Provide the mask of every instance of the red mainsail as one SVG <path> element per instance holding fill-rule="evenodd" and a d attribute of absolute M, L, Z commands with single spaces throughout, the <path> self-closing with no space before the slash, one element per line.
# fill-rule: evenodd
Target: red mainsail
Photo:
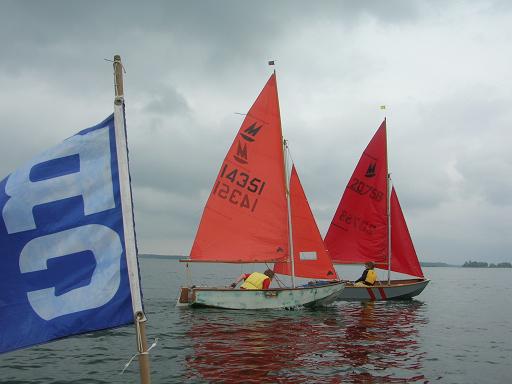
<path fill-rule="evenodd" d="M 325 238 L 325 243 L 334 262 L 339 264 L 374 262 L 378 268 L 388 269 L 388 231 L 387 208 L 387 180 L 388 168 L 387 161 L 386 120 L 384 120 L 365 150 L 358 163 L 349 183 L 346 188 Z M 424 277 L 396 193 L 393 187 L 390 199 L 391 229 L 391 270 L 397 272 L 419 277 Z"/>
<path fill-rule="evenodd" d="M 424 276 L 411 238 L 396 192 L 394 188 L 392 188 L 391 199 L 391 240 L 392 255 L 391 262 L 391 270 L 397 272 L 403 273 L 423 278 Z"/>
<path fill-rule="evenodd" d="M 309 205 L 305 194 L 294 166 L 293 165 L 290 180 L 290 199 L 293 243 L 294 253 L 294 268 L 295 276 L 301 277 L 321 279 L 337 279 L 338 277 L 330 257 L 327 251 Z M 291 265 L 287 260 L 284 262 L 274 264 L 274 272 L 284 274 L 291 275 Z"/>
<path fill-rule="evenodd" d="M 387 175 L 388 171 L 387 160 L 386 127 L 385 119 L 364 151 L 357 165 L 347 186 L 334 216 L 325 238 L 325 243 L 333 261 L 337 263 L 363 263 L 367 261 L 374 261 L 379 268 L 387 268 L 388 241 L 387 222 Z"/>
<path fill-rule="evenodd" d="M 192 260 L 226 262 L 267 262 L 279 260 L 288 256 L 288 230 L 284 164 L 281 124 L 276 79 L 273 74 L 248 112 L 223 162 L 205 207 L 190 255 Z"/>

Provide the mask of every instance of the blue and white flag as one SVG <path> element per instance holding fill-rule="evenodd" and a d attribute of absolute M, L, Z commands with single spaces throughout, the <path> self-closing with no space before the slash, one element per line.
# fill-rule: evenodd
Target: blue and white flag
<path fill-rule="evenodd" d="M 137 264 L 135 258 L 127 262 L 127 254 L 135 254 L 135 244 L 124 125 L 123 106 L 116 106 L 116 118 L 112 115 L 96 126 L 84 130 L 43 153 L 11 174 L 0 183 L 0 353 L 71 335 L 133 323 L 135 311 L 142 306 Z M 135 284 L 130 288 L 129 274 Z"/>

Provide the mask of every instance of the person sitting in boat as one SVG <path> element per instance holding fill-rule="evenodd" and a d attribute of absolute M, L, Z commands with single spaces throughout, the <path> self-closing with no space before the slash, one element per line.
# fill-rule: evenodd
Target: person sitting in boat
<path fill-rule="evenodd" d="M 249 274 L 241 274 L 236 281 L 231 284 L 231 288 L 235 288 L 240 281 L 245 280 L 240 289 L 268 289 L 274 276 L 274 272 L 268 268 L 264 273 L 256 272 Z"/>
<path fill-rule="evenodd" d="M 377 280 L 377 275 L 374 269 L 374 263 L 372 262 L 366 262 L 365 265 L 366 268 L 360 278 L 354 281 L 354 286 L 361 287 L 369 286 L 373 286 Z"/>

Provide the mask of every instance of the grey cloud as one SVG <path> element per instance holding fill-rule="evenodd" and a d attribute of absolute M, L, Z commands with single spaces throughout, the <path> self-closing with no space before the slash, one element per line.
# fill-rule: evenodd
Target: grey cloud
<path fill-rule="evenodd" d="M 143 110 L 143 112 L 160 114 L 169 115 L 182 114 L 186 114 L 190 113 L 190 109 L 188 104 L 184 97 L 180 94 L 173 88 L 168 88 L 168 89 L 155 92 L 151 95 L 151 98 Z"/>
<path fill-rule="evenodd" d="M 300 179 L 324 234 L 358 158 L 383 118 L 377 105 L 389 102 L 388 142 L 393 179 L 418 250 L 423 260 L 444 261 L 484 258 L 507 253 L 511 243 L 500 227 L 510 228 L 511 160 L 507 146 L 510 142 L 510 93 L 504 80 L 503 63 L 511 61 L 502 38 L 510 33 L 504 22 L 511 9 L 506 1 L 446 2 L 437 1 L 255 1 L 158 1 L 149 3 L 110 1 L 2 1 L 0 16 L 0 125 L 4 139 L 0 143 L 0 178 L 37 153 L 112 113 L 112 65 L 102 59 L 120 53 L 126 66 L 125 85 L 128 133 L 139 246 L 143 253 L 188 253 L 209 190 L 241 121 L 236 112 L 246 113 L 270 73 L 265 60 L 276 58 L 284 135 L 289 139 Z"/>

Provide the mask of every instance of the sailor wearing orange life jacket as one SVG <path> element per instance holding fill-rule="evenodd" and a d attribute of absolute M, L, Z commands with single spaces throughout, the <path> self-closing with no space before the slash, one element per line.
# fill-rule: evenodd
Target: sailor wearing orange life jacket
<path fill-rule="evenodd" d="M 240 275 L 236 281 L 231 284 L 231 288 L 235 288 L 240 281 L 245 280 L 240 289 L 268 289 L 274 276 L 274 272 L 268 268 L 264 273 L 256 272 L 249 274 L 244 274 Z"/>
<path fill-rule="evenodd" d="M 372 262 L 369 262 L 365 263 L 366 268 L 363 273 L 361 277 L 354 282 L 354 286 L 362 287 L 369 286 L 373 286 L 377 280 L 377 275 L 375 271 L 374 270 L 374 263 Z"/>

